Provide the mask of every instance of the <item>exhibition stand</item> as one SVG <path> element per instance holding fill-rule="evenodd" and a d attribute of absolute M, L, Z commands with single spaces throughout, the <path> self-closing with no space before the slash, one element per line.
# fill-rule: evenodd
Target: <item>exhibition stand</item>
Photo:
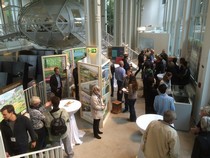
<path fill-rule="evenodd" d="M 95 47 L 87 47 L 87 57 L 82 60 L 78 61 L 78 65 L 79 83 L 79 88 L 80 100 L 82 104 L 82 108 L 80 110 L 81 118 L 82 118 L 91 123 L 93 122 L 90 105 L 90 100 L 92 93 L 92 88 L 94 85 L 98 85 L 100 87 L 101 91 L 101 95 L 103 99 L 103 101 L 106 107 L 104 112 L 104 116 L 100 124 L 102 128 L 104 124 L 109 115 L 110 111 L 110 80 L 110 60 L 106 58 L 106 57 L 102 55 L 100 59 L 101 64 L 97 64 L 98 62 L 96 58 L 97 53 L 97 48 Z"/>
<path fill-rule="evenodd" d="M 45 95 L 51 92 L 50 85 L 50 78 L 54 73 L 54 68 L 57 67 L 59 68 L 60 72 L 60 74 L 62 82 L 62 98 L 70 97 L 69 96 L 69 89 L 68 91 L 69 84 L 67 76 L 68 76 L 67 73 L 67 54 L 59 54 L 61 55 L 56 55 L 42 56 L 42 63 L 43 77 L 44 83 Z M 45 97 L 46 99 L 46 96 Z"/>

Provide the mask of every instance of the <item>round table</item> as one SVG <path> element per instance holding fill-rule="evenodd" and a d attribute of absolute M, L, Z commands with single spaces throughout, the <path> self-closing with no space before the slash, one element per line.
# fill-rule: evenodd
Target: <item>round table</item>
<path fill-rule="evenodd" d="M 144 114 L 140 116 L 139 116 L 136 121 L 136 123 L 140 129 L 141 133 L 143 134 L 146 130 L 146 129 L 150 122 L 154 121 L 155 120 L 163 120 L 163 116 L 162 115 L 154 114 Z M 144 155 L 141 149 L 141 145 L 143 144 L 143 139 L 141 139 L 140 146 L 137 158 L 144 158 Z"/>
<path fill-rule="evenodd" d="M 60 108 L 64 108 L 69 114 L 70 126 L 70 132 L 71 144 L 72 148 L 75 144 L 82 144 L 82 140 L 81 142 L 80 137 L 83 137 L 85 133 L 84 131 L 78 130 L 78 129 L 75 118 L 74 113 L 76 113 L 81 107 L 81 102 L 77 101 L 79 100 L 69 99 L 63 99 L 65 100 L 61 100 L 59 106 Z"/>
<path fill-rule="evenodd" d="M 163 116 L 162 115 L 154 114 L 145 114 L 140 116 L 139 116 L 136 121 L 136 123 L 140 129 L 141 132 L 144 133 L 146 129 L 150 122 L 154 121 L 155 120 L 163 120 Z"/>

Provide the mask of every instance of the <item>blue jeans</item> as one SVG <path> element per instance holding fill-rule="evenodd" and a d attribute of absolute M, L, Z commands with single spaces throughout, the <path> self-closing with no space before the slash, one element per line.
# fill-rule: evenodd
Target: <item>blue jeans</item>
<path fill-rule="evenodd" d="M 130 112 L 130 121 L 135 122 L 136 120 L 136 114 L 134 106 L 136 101 L 136 99 L 128 99 L 129 106 Z"/>

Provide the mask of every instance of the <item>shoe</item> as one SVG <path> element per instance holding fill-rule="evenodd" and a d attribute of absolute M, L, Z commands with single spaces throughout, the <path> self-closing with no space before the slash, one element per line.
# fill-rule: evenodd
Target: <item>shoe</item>
<path fill-rule="evenodd" d="M 98 134 L 103 134 L 103 132 L 99 131 L 98 130 Z"/>
<path fill-rule="evenodd" d="M 129 111 L 125 109 L 122 111 L 124 113 Z"/>
<path fill-rule="evenodd" d="M 94 138 L 100 139 L 102 138 L 98 135 L 97 135 L 93 137 L 96 137 Z"/>

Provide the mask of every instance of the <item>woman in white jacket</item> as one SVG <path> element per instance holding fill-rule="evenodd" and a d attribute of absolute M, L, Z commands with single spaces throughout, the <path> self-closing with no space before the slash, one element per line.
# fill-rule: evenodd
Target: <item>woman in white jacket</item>
<path fill-rule="evenodd" d="M 96 85 L 94 86 L 92 91 L 93 91 L 91 98 L 91 110 L 92 116 L 94 120 L 93 121 L 93 129 L 94 137 L 98 139 L 102 139 L 101 138 L 98 134 L 102 134 L 103 132 L 100 131 L 99 128 L 100 119 L 102 119 L 104 114 L 105 105 L 104 104 L 100 93 L 100 89 L 98 85 Z"/>

